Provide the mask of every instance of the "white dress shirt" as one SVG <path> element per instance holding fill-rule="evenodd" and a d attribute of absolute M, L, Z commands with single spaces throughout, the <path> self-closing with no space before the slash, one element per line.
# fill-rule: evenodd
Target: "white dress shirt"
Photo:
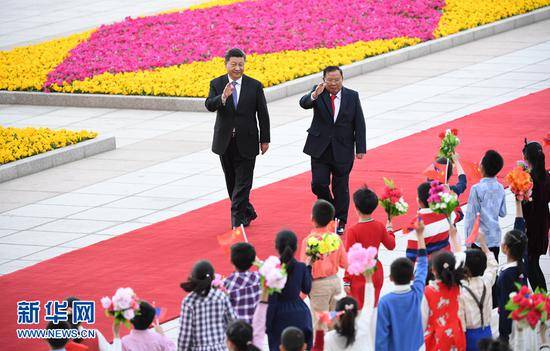
<path fill-rule="evenodd" d="M 336 95 L 336 97 L 334 101 L 335 109 L 333 119 L 333 120 L 335 123 L 340 109 L 341 101 L 341 94 L 342 90 L 340 90 Z M 317 99 L 315 97 L 314 99 L 313 93 L 312 91 L 311 98 L 313 100 Z M 330 100 L 332 94 L 329 93 L 329 98 Z"/>
<path fill-rule="evenodd" d="M 240 94 L 242 85 L 242 75 L 237 81 L 236 79 L 237 85 L 236 83 L 235 88 L 237 95 L 237 104 L 240 98 Z M 222 104 L 226 105 L 225 104 L 227 99 L 224 99 L 223 94 L 222 95 Z M 228 78 L 230 84 L 231 83 L 234 81 L 228 74 Z M 229 100 L 229 98 L 233 99 L 232 95 L 231 94 L 228 98 Z M 233 93 L 235 93 L 234 91 Z"/>

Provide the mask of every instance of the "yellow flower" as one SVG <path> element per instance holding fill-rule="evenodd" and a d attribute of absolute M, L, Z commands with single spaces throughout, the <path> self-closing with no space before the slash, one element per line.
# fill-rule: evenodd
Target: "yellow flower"
<path fill-rule="evenodd" d="M 224 73 L 223 58 L 213 58 L 212 60 L 124 73 L 105 73 L 68 84 L 49 87 L 54 91 L 73 93 L 86 93 L 196 97 L 207 97 L 210 80 Z M 318 72 L 329 65 L 345 65 L 422 42 L 417 38 L 400 37 L 398 38 L 360 42 L 333 48 L 321 48 L 302 51 L 291 50 L 266 54 L 253 54 L 248 57 L 246 69 L 247 74 L 261 81 L 266 88 Z M 22 47 L 0 53 L 0 89 L 9 90 L 41 90 L 48 74 L 67 57 L 69 51 L 81 42 L 88 39 L 93 30 L 68 37 L 30 46 Z M 550 5 L 550 0 L 447 0 L 434 35 L 438 38 Z M 223 6 L 247 0 L 215 0 L 189 8 L 193 10 L 216 6 Z M 168 12 L 180 11 L 183 9 L 175 9 Z"/>
<path fill-rule="evenodd" d="M 59 130 L 52 130 L 48 128 L 22 128 L 6 127 L 0 126 L 0 164 L 4 164 L 13 161 L 59 148 L 86 140 L 95 138 L 97 133 L 84 130 L 80 131 L 71 131 L 63 129 Z"/>
<path fill-rule="evenodd" d="M 42 90 L 48 74 L 51 71 L 65 59 L 70 51 L 81 42 L 88 39 L 93 31 L 86 32 L 72 35 L 65 38 L 48 41 L 40 44 L 23 47 L 19 47 L 8 51 L 0 51 L 0 90 L 29 90 L 38 91 Z"/>
<path fill-rule="evenodd" d="M 310 246 L 315 246 L 319 245 L 320 241 L 315 237 L 312 237 L 307 240 L 307 245 Z"/>

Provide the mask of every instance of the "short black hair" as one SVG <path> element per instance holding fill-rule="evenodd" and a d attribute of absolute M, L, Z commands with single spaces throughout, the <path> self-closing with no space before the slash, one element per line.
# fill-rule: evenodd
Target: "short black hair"
<path fill-rule="evenodd" d="M 503 167 L 504 162 L 502 157 L 497 151 L 493 150 L 488 150 L 485 154 L 481 161 L 485 175 L 488 177 L 495 177 L 500 171 Z"/>
<path fill-rule="evenodd" d="M 477 345 L 479 351 L 509 351 L 511 350 L 507 342 L 497 339 L 494 340 L 489 338 L 485 338 L 478 341 Z"/>
<path fill-rule="evenodd" d="M 441 165 L 441 167 L 437 167 L 444 170 L 446 164 L 447 166 L 448 164 L 447 169 L 446 176 L 447 182 L 450 179 L 453 173 L 453 169 L 452 162 L 448 159 L 444 157 L 441 157 L 437 159 L 436 162 L 438 165 Z"/>
<path fill-rule="evenodd" d="M 284 329 L 281 335 L 281 344 L 286 351 L 302 351 L 305 341 L 305 337 L 303 331 L 298 328 L 290 326 Z"/>
<path fill-rule="evenodd" d="M 353 197 L 354 204 L 357 210 L 363 214 L 367 215 L 372 214 L 378 205 L 378 198 L 375 192 L 371 190 L 365 185 L 354 192 Z"/>
<path fill-rule="evenodd" d="M 232 48 L 228 50 L 225 55 L 225 63 L 229 62 L 230 58 L 232 57 L 236 57 L 240 58 L 242 57 L 246 62 L 246 56 L 244 52 L 241 49 L 237 48 Z"/>
<path fill-rule="evenodd" d="M 139 306 L 139 311 L 131 321 L 131 322 L 136 330 L 145 330 L 149 328 L 153 321 L 155 317 L 156 313 L 156 309 L 146 301 L 140 301 Z"/>
<path fill-rule="evenodd" d="M 243 272 L 248 270 L 253 264 L 256 258 L 256 252 L 254 246 L 248 243 L 242 242 L 231 245 L 231 262 L 236 268 L 239 272 Z"/>
<path fill-rule="evenodd" d="M 232 320 L 227 327 L 226 332 L 226 336 L 228 340 L 234 344 L 236 351 L 246 350 L 247 351 L 261 351 L 252 344 L 253 336 L 253 329 L 250 324 L 243 320 Z"/>
<path fill-rule="evenodd" d="M 465 267 L 471 276 L 474 277 L 482 276 L 487 268 L 487 259 L 486 254 L 481 251 L 481 250 L 476 248 L 472 248 L 465 251 L 466 256 L 465 263 Z"/>
<path fill-rule="evenodd" d="M 400 257 L 393 261 L 390 267 L 390 275 L 394 283 L 394 284 L 401 285 L 409 284 L 413 278 L 414 273 L 414 269 L 413 262 L 409 259 L 405 257 Z"/>
<path fill-rule="evenodd" d="M 312 210 L 312 217 L 314 221 L 318 226 L 323 227 L 327 226 L 330 222 L 330 221 L 334 219 L 335 211 L 334 206 L 329 202 L 325 200 L 319 199 L 314 204 Z"/>
<path fill-rule="evenodd" d="M 343 78 L 343 72 L 341 68 L 337 66 L 327 66 L 323 71 L 323 78 L 326 77 L 326 76 L 328 73 L 337 71 L 341 73 L 340 74 Z"/>
<path fill-rule="evenodd" d="M 56 349 L 62 348 L 69 342 L 69 338 L 49 338 L 47 339 L 46 339 L 51 348 Z M 49 330 L 60 330 L 71 329 L 71 327 L 68 322 L 64 321 L 59 321 L 57 324 L 52 321 L 51 321 L 47 324 L 46 329 Z"/>
<path fill-rule="evenodd" d="M 430 182 L 422 182 L 417 188 L 417 195 L 420 202 L 426 207 L 428 207 L 428 202 L 430 186 Z"/>

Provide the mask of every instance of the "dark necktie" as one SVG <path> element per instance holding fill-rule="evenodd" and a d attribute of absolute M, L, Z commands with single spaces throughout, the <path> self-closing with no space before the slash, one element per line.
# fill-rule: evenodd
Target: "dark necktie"
<path fill-rule="evenodd" d="M 233 91 L 232 96 L 235 108 L 237 107 L 238 99 L 238 95 L 236 87 L 238 83 L 236 82 L 238 81 L 233 81 L 232 83 L 233 87 Z"/>

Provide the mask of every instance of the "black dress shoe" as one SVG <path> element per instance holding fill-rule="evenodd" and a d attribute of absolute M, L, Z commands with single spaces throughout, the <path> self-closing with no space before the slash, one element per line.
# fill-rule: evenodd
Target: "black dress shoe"
<path fill-rule="evenodd" d="M 345 230 L 345 223 L 341 223 L 338 226 L 337 230 L 336 228 L 336 234 L 340 235 L 341 237 L 344 234 Z"/>

